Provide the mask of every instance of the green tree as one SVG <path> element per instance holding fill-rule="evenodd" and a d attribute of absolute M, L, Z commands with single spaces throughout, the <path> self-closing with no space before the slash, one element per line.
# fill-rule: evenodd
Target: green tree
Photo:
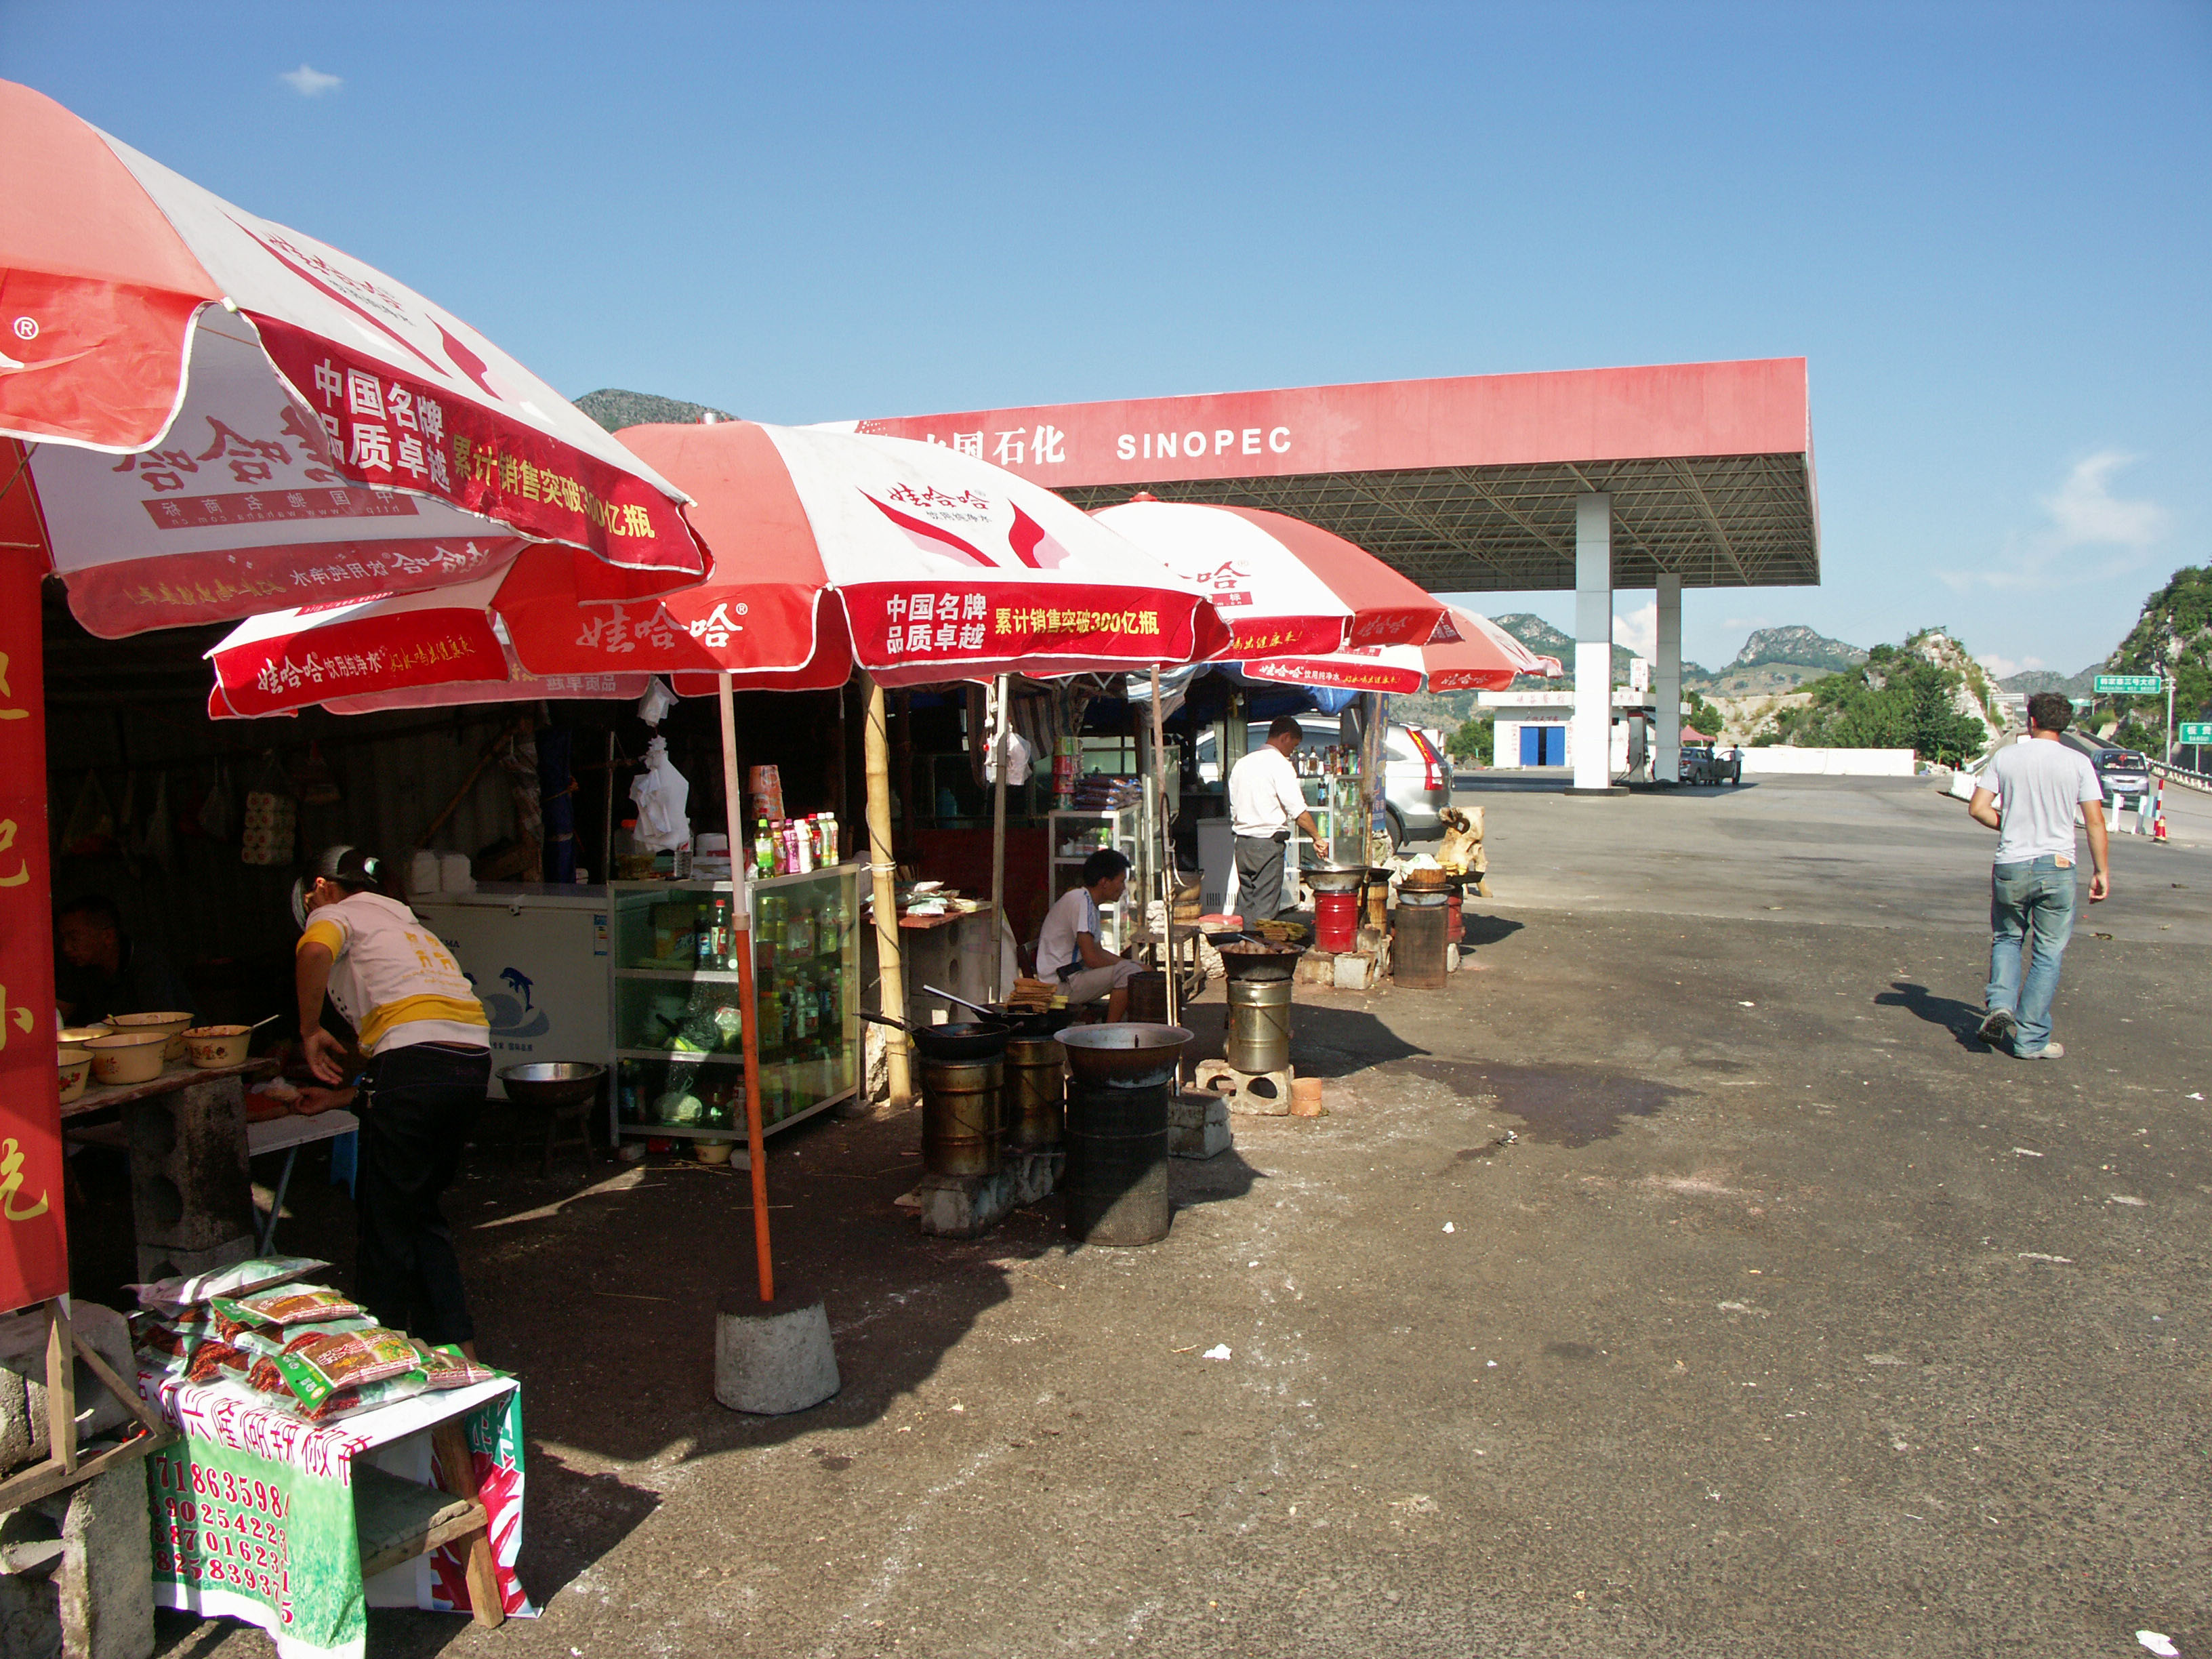
<path fill-rule="evenodd" d="M 2148 599 L 2136 624 L 2104 665 L 2108 672 L 2160 674 L 2173 679 L 2176 720 L 2212 718 L 2212 567 L 2187 567 L 2176 571 L 2166 585 Z M 2116 743 L 2162 758 L 2166 712 L 2163 695 L 2154 697 L 2100 697 L 2081 725 L 2091 731 L 2117 718 Z"/>
<path fill-rule="evenodd" d="M 1492 716 L 1480 714 L 1466 719 L 1446 740 L 1446 751 L 1454 759 L 1469 761 L 1478 765 L 1487 766 L 1492 763 L 1494 733 Z"/>
<path fill-rule="evenodd" d="M 1983 725 L 1957 706 L 1956 694 L 1966 681 L 1960 670 L 1941 666 L 1909 648 L 1885 645 L 1875 647 L 1861 668 L 1826 677 L 1806 686 L 1811 703 L 1788 710 L 1777 720 L 1776 739 L 1802 747 L 1911 748 L 1923 760 L 1954 766 L 1980 753 L 1987 737 Z"/>
<path fill-rule="evenodd" d="M 1682 717 L 1685 726 L 1705 734 L 1709 738 L 1717 739 L 1724 717 L 1695 690 L 1684 690 L 1681 701 L 1689 706 Z"/>

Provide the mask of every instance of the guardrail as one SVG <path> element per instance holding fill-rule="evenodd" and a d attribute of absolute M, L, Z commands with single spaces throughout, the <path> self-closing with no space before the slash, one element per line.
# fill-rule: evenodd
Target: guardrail
<path fill-rule="evenodd" d="M 2148 763 L 2148 769 L 2154 775 L 2181 786 L 2212 793 L 2212 775 L 2168 765 L 2163 763 L 2153 761 Z"/>

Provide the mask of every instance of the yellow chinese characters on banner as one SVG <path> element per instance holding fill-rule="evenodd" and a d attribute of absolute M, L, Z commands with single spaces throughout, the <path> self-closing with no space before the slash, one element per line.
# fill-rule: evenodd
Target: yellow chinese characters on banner
<path fill-rule="evenodd" d="M 66 1243 L 61 1204 L 62 1146 L 55 1052 L 50 874 L 46 840 L 46 738 L 43 710 L 40 587 L 44 562 L 42 550 L 0 546 L 0 1312 L 64 1295 L 69 1290 Z"/>

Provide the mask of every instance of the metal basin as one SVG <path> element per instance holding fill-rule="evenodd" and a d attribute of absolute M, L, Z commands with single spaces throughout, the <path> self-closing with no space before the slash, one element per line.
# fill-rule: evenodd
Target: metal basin
<path fill-rule="evenodd" d="M 1367 877 L 1364 866 L 1310 867 L 1300 872 L 1306 884 L 1316 893 L 1347 893 L 1356 891 Z"/>
<path fill-rule="evenodd" d="M 550 1110 L 573 1108 L 592 1100 L 607 1070 L 605 1065 L 584 1062 L 539 1062 L 502 1068 L 497 1074 L 508 1098 L 522 1105 Z"/>
<path fill-rule="evenodd" d="M 1183 1049 L 1194 1035 L 1187 1028 L 1148 1023 L 1120 1023 L 1068 1028 L 1058 1038 L 1066 1053 L 1069 1067 L 1078 1079 L 1083 1083 L 1141 1086 L 1159 1082 L 1172 1074 Z"/>

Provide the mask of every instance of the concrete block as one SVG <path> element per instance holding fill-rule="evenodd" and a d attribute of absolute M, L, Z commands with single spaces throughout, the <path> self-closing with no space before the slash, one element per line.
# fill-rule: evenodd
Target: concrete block
<path fill-rule="evenodd" d="M 0 1516 L 0 1654 L 13 1659 L 61 1659 L 63 1638 L 59 1611 L 59 1588 L 55 1576 L 64 1552 L 58 1519 L 49 1516 L 42 1506 L 32 1505 Z"/>
<path fill-rule="evenodd" d="M 1462 957 L 1462 946 L 1455 943 L 1446 943 L 1446 970 L 1449 972 L 1457 970 L 1461 965 Z"/>
<path fill-rule="evenodd" d="M 720 1404 L 753 1414 L 780 1415 L 805 1410 L 835 1395 L 842 1386 L 825 1310 L 820 1297 L 787 1286 L 774 1304 L 762 1304 L 753 1291 L 726 1293 L 719 1307 L 716 1330 L 714 1395 Z"/>
<path fill-rule="evenodd" d="M 1054 1191 L 1066 1157 L 1063 1150 L 1049 1149 L 1036 1151 L 1007 1151 L 1003 1156 L 1000 1170 L 987 1176 L 926 1176 L 913 1193 L 922 1233 L 934 1237 L 971 1238 L 988 1231 L 1018 1208 L 1041 1201 Z"/>
<path fill-rule="evenodd" d="M 1288 1115 L 1294 1068 L 1264 1073 L 1245 1073 L 1231 1067 L 1224 1060 L 1207 1060 L 1198 1062 L 1194 1077 L 1198 1089 L 1222 1096 L 1228 1111 L 1246 1115 Z"/>
<path fill-rule="evenodd" d="M 1364 951 L 1337 954 L 1333 962 L 1333 988 L 1352 991 L 1370 989 L 1375 983 L 1376 976 L 1376 957 Z"/>
<path fill-rule="evenodd" d="M 62 1523 L 63 1557 L 58 1580 L 64 1659 L 149 1659 L 154 1650 L 151 1548 L 147 1473 L 143 1462 L 134 1459 L 69 1491 Z"/>
<path fill-rule="evenodd" d="M 1316 949 L 1309 951 L 1300 957 L 1294 970 L 1294 982 L 1327 988 L 1334 983 L 1334 953 Z"/>
<path fill-rule="evenodd" d="M 46 1321 L 42 1310 L 33 1308 L 0 1320 L 0 1475 L 49 1455 L 45 1379 Z M 118 1376 L 129 1379 L 137 1374 L 127 1323 L 121 1314 L 100 1304 L 77 1300 L 72 1305 L 72 1323 L 79 1338 L 100 1355 Z M 74 1368 L 79 1442 L 119 1429 L 133 1419 L 130 1411 L 80 1358 Z"/>
<path fill-rule="evenodd" d="M 227 1076 L 123 1105 L 122 1124 L 130 1146 L 134 1231 L 139 1247 L 204 1253 L 253 1232 L 242 1089 L 239 1079 Z"/>
<path fill-rule="evenodd" d="M 252 1237 L 239 1237 L 205 1249 L 190 1250 L 157 1244 L 139 1243 L 136 1247 L 139 1283 L 152 1283 L 166 1278 L 193 1276 L 254 1257 L 256 1243 Z"/>
<path fill-rule="evenodd" d="M 1170 1156 L 1195 1160 L 1207 1159 L 1231 1148 L 1233 1142 L 1226 1099 L 1213 1092 L 1186 1091 L 1170 1100 L 1168 1146 Z"/>

